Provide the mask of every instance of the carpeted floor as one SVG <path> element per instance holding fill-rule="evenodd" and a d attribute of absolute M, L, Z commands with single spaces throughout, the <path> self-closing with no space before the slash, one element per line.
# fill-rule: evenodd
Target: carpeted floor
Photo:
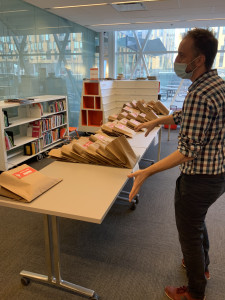
<path fill-rule="evenodd" d="M 63 279 L 95 290 L 102 300 L 166 300 L 167 298 L 164 294 L 164 285 L 184 285 L 186 281 L 185 270 L 180 266 L 182 257 L 178 240 L 174 217 L 173 197 L 176 177 L 179 173 L 179 169 L 175 168 L 155 175 L 146 181 L 140 193 L 140 201 L 135 211 L 129 210 L 129 204 L 117 200 L 101 225 L 87 223 L 68 219 L 60 218 L 61 240 L 61 253 L 62 275 Z M 43 220 L 41 215 L 13 209 L 0 207 L 0 218 L 1 222 L 0 233 L 0 300 L 41 300 L 54 299 L 59 300 L 86 299 L 83 297 L 66 292 L 62 290 L 33 282 L 27 287 L 21 286 L 19 272 L 25 270 L 46 274 L 45 263 Z M 225 234 L 225 194 L 211 208 L 207 216 L 208 231 L 211 243 L 211 263 L 210 268 L 211 278 L 208 283 L 207 290 L 207 300 L 225 300 L 225 295 Z M 176 149 L 178 131 L 171 131 L 171 140 L 167 142 L 167 131 L 163 130 L 162 138 L 161 157 L 164 157 Z M 39 169 L 50 163 L 51 159 L 47 158 L 39 162 L 28 161 L 34 168 Z M 157 146 L 152 145 L 145 157 L 156 159 L 157 155 Z M 144 168 L 149 164 L 141 162 L 140 167 Z M 130 189 L 130 181 L 125 188 Z"/>

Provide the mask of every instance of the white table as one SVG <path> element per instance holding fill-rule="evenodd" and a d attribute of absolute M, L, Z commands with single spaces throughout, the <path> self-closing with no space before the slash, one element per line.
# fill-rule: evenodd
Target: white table
<path fill-rule="evenodd" d="M 87 164 L 80 164 L 56 161 L 41 170 L 43 174 L 53 177 L 60 177 L 64 180 L 30 203 L 25 203 L 19 202 L 0 196 L 0 205 L 4 206 L 44 214 L 44 219 L 45 241 L 46 255 L 47 275 L 39 274 L 23 270 L 20 274 L 22 276 L 21 280 L 23 284 L 27 285 L 30 279 L 32 279 L 78 293 L 82 295 L 87 296 L 91 299 L 98 299 L 98 295 L 93 290 L 62 280 L 60 272 L 60 253 L 59 226 L 59 217 L 69 218 L 89 222 L 101 224 L 119 194 L 122 190 L 127 181 L 127 176 L 133 169 L 125 169 Z M 135 152 L 140 154 L 140 159 L 158 133 L 161 137 L 161 129 L 159 128 L 150 133 L 148 138 L 144 138 L 144 133 L 137 133 L 131 143 Z M 158 146 L 160 151 L 160 137 Z"/>

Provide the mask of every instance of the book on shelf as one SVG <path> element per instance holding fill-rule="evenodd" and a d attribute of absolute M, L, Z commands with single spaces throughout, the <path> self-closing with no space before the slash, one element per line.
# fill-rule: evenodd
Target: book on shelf
<path fill-rule="evenodd" d="M 13 132 L 11 131 L 5 131 L 5 138 L 6 150 L 8 150 L 12 149 L 15 145 L 14 146 L 14 141 Z"/>
<path fill-rule="evenodd" d="M 10 125 L 8 117 L 8 115 L 7 111 L 3 111 L 4 121 L 4 122 L 5 127 L 8 127 Z"/>
<path fill-rule="evenodd" d="M 39 118 L 43 116 L 43 105 L 40 103 L 35 103 L 29 106 L 29 116 L 35 118 Z"/>
<path fill-rule="evenodd" d="M 32 143 L 27 143 L 29 144 L 25 144 L 24 147 L 24 154 L 29 156 L 32 155 L 31 144 Z"/>
<path fill-rule="evenodd" d="M 50 113 L 54 113 L 66 110 L 66 100 L 64 99 L 62 100 L 58 100 L 53 102 L 49 104 L 48 110 Z"/>
<path fill-rule="evenodd" d="M 67 134 L 67 128 L 64 127 L 60 129 L 60 139 L 63 139 Z"/>
<path fill-rule="evenodd" d="M 49 106 L 49 111 L 50 113 L 54 113 L 55 111 L 55 107 L 54 103 L 50 103 Z"/>
<path fill-rule="evenodd" d="M 28 156 L 37 154 L 37 153 L 41 151 L 42 147 L 42 143 L 41 140 L 35 140 L 37 141 L 33 141 L 24 145 L 24 155 L 28 155 Z"/>
<path fill-rule="evenodd" d="M 31 137 L 35 137 L 37 138 L 41 137 L 42 133 L 42 120 L 36 120 L 38 121 L 34 121 L 30 123 L 29 124 L 27 130 L 27 136 Z"/>
<path fill-rule="evenodd" d="M 12 99 L 8 99 L 4 100 L 4 102 L 9 103 L 13 103 L 26 104 L 30 103 L 34 101 L 34 98 L 10 98 Z"/>

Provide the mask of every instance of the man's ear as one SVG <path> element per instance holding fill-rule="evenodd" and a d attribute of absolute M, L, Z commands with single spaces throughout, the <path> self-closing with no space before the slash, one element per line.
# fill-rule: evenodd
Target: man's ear
<path fill-rule="evenodd" d="M 205 55 L 201 54 L 198 59 L 197 63 L 201 66 L 201 65 L 205 65 Z"/>

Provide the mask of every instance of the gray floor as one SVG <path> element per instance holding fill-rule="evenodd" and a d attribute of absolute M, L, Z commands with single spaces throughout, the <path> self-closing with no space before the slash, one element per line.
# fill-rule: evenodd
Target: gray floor
<path fill-rule="evenodd" d="M 140 193 L 140 202 L 134 211 L 130 210 L 128 204 L 117 201 L 113 206 L 101 225 L 86 223 L 68 219 L 60 219 L 61 237 L 61 252 L 62 274 L 63 279 L 95 290 L 102 300 L 166 300 L 167 298 L 164 294 L 164 285 L 184 285 L 186 281 L 185 271 L 181 266 L 181 255 L 174 218 L 173 196 L 176 177 L 179 173 L 178 167 L 153 176 L 146 181 Z M 33 282 L 27 287 L 21 286 L 19 274 L 21 270 L 26 270 L 45 274 L 43 220 L 41 215 L 8 208 L 0 207 L 0 218 L 1 222 L 0 233 L 1 242 L 0 247 L 0 300 L 36 300 L 55 299 L 59 300 L 86 299 L 83 297 L 66 292 L 62 290 Z M 211 277 L 207 287 L 207 300 L 225 300 L 225 237 L 224 233 L 225 223 L 225 196 L 222 196 L 210 209 L 207 218 L 207 222 L 211 245 L 211 264 L 210 269 Z M 177 130 L 171 132 L 171 140 L 167 142 L 167 132 L 165 129 L 162 135 L 162 158 L 176 149 L 177 135 Z M 31 161 L 28 163 L 38 170 L 53 160 L 45 159 L 40 162 Z M 156 146 L 152 146 L 145 157 L 156 159 Z M 140 168 L 147 167 L 147 162 L 142 162 Z M 125 187 L 129 189 L 130 183 Z"/>

